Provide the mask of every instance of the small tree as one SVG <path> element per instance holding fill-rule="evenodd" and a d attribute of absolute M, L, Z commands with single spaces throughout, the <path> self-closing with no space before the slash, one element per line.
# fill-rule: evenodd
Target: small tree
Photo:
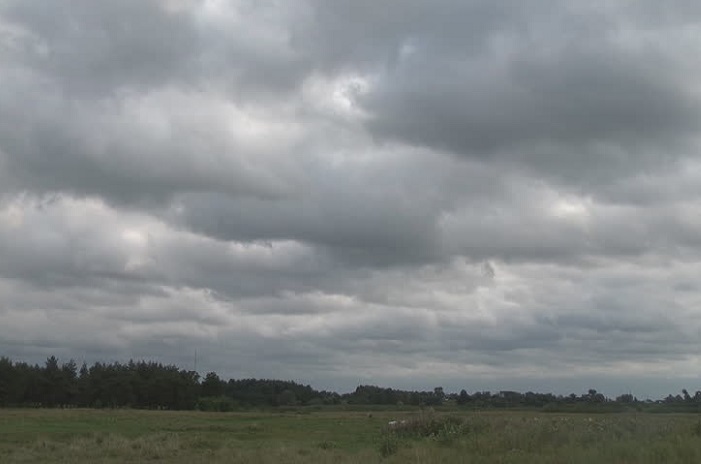
<path fill-rule="evenodd" d="M 616 398 L 616 402 L 621 403 L 629 404 L 635 402 L 635 398 L 632 394 L 628 393 L 629 394 L 623 394 L 619 396 Z"/>
<path fill-rule="evenodd" d="M 201 385 L 201 396 L 208 397 L 215 397 L 223 395 L 225 386 L 225 384 L 218 376 L 215 372 L 210 372 L 206 374 L 206 375 L 204 380 Z"/>
<path fill-rule="evenodd" d="M 445 397 L 445 395 L 443 387 L 439 386 L 434 388 L 434 395 L 436 398 L 438 404 L 442 403 Z"/>
<path fill-rule="evenodd" d="M 282 406 L 288 405 L 292 405 L 296 403 L 296 395 L 291 389 L 286 389 L 278 395 L 277 400 L 278 404 Z"/>
<path fill-rule="evenodd" d="M 468 393 L 467 393 L 465 389 L 462 389 L 459 394 L 457 401 L 458 405 L 463 405 L 469 402 L 470 401 L 470 397 Z"/>

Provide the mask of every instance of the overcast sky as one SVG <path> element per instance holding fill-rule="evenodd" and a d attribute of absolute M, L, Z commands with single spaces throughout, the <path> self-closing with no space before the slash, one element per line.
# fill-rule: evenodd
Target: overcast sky
<path fill-rule="evenodd" d="M 405 388 L 498 389 L 581 392 L 593 387 L 611 396 L 630 391 L 641 397 L 701 389 L 701 88 L 701 3 L 696 1 L 404 0 L 0 0 L 0 355 L 41 364 L 52 353 L 64 360 L 125 361 L 132 357 L 174 363 L 200 372 L 216 371 L 224 377 L 283 378 L 346 392 L 363 383 Z"/>

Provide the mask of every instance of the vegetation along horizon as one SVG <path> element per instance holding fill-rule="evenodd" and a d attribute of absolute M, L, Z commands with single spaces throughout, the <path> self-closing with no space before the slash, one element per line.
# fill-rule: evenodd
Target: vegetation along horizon
<path fill-rule="evenodd" d="M 214 372 L 201 379 L 197 373 L 146 361 L 76 367 L 75 362 L 60 363 L 52 356 L 41 366 L 0 358 L 0 458 L 0 463 L 135 463 L 139 462 L 206 463 L 376 463 L 451 463 L 701 463 L 701 393 L 681 392 L 656 401 L 641 401 L 627 393 L 611 400 L 591 388 L 579 396 L 510 392 L 445 393 L 441 387 L 423 393 L 365 385 L 348 394 L 324 392 L 289 381 L 250 379 L 223 380 Z"/>

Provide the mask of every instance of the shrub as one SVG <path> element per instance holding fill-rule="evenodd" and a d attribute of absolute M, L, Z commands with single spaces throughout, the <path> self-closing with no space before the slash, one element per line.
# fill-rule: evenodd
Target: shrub
<path fill-rule="evenodd" d="M 235 403 L 231 398 L 224 396 L 218 396 L 216 397 L 203 397 L 199 399 L 197 404 L 197 408 L 202 411 L 215 412 L 228 412 L 233 411 L 235 407 Z"/>
<path fill-rule="evenodd" d="M 381 456 L 385 458 L 397 453 L 399 446 L 399 441 L 396 433 L 392 432 L 387 432 L 382 435 L 379 445 L 379 451 Z"/>
<path fill-rule="evenodd" d="M 395 422 L 386 428 L 400 437 L 423 438 L 436 438 L 440 436 L 444 436 L 457 435 L 466 433 L 468 428 L 460 417 L 452 416 L 438 416 L 431 412 L 426 413 L 422 412 L 419 416 L 405 420 Z"/>

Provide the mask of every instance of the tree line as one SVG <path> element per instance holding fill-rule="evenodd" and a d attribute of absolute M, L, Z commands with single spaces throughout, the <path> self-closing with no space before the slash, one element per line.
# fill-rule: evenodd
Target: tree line
<path fill-rule="evenodd" d="M 686 390 L 657 401 L 640 401 L 631 394 L 624 394 L 612 399 L 592 389 L 583 394 L 557 395 L 550 393 L 503 391 L 498 392 L 478 391 L 470 394 L 464 389 L 457 393 L 447 393 L 439 386 L 430 391 L 409 391 L 361 384 L 352 392 L 343 394 L 316 390 L 309 386 L 290 381 L 261 379 L 222 379 L 214 372 L 209 372 L 202 379 L 197 372 L 150 361 L 137 361 L 105 363 L 97 362 L 90 366 L 83 363 L 80 367 L 72 360 L 62 363 L 52 355 L 43 365 L 14 362 L 6 357 L 0 357 L 0 407 L 63 407 L 120 408 L 227 411 L 240 408 L 263 407 L 332 405 L 437 406 L 451 404 L 467 408 L 540 408 L 544 410 L 616 410 L 623 407 L 664 406 L 667 410 L 694 411 L 701 412 L 701 390 L 692 395 Z"/>

